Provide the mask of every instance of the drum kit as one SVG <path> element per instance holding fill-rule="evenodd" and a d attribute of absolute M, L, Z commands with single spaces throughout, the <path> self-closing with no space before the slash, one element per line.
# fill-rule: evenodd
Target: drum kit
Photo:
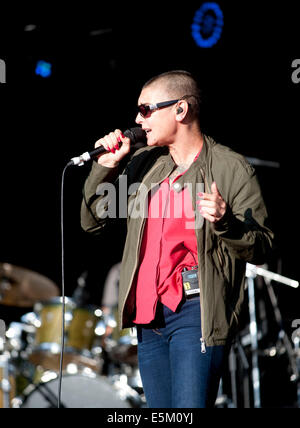
<path fill-rule="evenodd" d="M 75 293 L 70 297 L 62 298 L 59 294 L 59 288 L 49 279 L 35 272 L 6 263 L 0 263 L 0 306 L 20 308 L 26 313 L 21 315 L 19 320 L 8 323 L 0 319 L 0 408 L 145 408 L 146 402 L 137 363 L 137 337 L 135 329 L 126 329 L 120 332 L 118 327 L 116 313 L 81 301 Z M 228 361 L 228 382 L 223 378 L 215 407 L 263 407 L 268 405 L 263 396 L 270 393 L 267 389 L 268 369 L 273 364 L 276 372 L 275 377 L 286 372 L 289 378 L 281 380 L 291 389 L 291 398 L 296 401 L 296 407 L 300 407 L 300 320 L 295 320 L 293 333 L 291 337 L 282 329 L 283 322 L 276 297 L 270 281 L 280 282 L 295 288 L 299 287 L 299 283 L 269 271 L 265 268 L 247 264 L 246 288 L 248 292 L 249 326 L 241 332 L 231 350 Z M 264 323 L 260 318 L 259 279 L 267 291 L 278 332 L 276 346 L 263 345 L 268 339 L 267 335 L 272 329 L 263 327 Z M 64 319 L 64 353 L 61 361 L 62 331 Z M 274 376 L 272 372 L 272 386 L 273 390 Z M 267 342 L 273 343 L 273 339 Z"/>
<path fill-rule="evenodd" d="M 49 279 L 39 274 L 23 268 L 6 263 L 0 263 L 0 305 L 33 310 L 21 316 L 20 320 L 11 322 L 7 327 L 4 321 L 0 319 L 0 408 L 54 408 L 59 407 L 78 408 L 141 408 L 146 406 L 142 385 L 137 364 L 137 342 L 135 330 L 126 330 L 119 334 L 115 314 L 104 314 L 100 308 L 94 305 L 80 304 L 72 298 L 59 296 L 59 288 Z M 64 317 L 64 354 L 61 362 L 62 326 Z M 61 388 L 61 400 L 59 400 L 59 384 Z"/>

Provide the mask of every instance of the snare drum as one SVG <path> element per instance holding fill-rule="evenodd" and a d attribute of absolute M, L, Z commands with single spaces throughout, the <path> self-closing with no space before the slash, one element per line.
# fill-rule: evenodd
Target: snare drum
<path fill-rule="evenodd" d="M 101 315 L 101 311 L 95 306 L 88 306 L 78 307 L 73 300 L 69 298 L 65 298 L 65 327 L 64 370 L 68 364 L 74 364 L 87 367 L 97 371 L 100 369 L 100 361 L 92 356 L 91 352 L 95 338 L 95 329 Z M 38 324 L 34 345 L 30 352 L 29 359 L 33 364 L 42 366 L 45 370 L 59 371 L 60 356 L 62 339 L 62 298 L 60 297 L 49 300 L 51 301 L 36 304 L 34 309 L 37 314 Z"/>

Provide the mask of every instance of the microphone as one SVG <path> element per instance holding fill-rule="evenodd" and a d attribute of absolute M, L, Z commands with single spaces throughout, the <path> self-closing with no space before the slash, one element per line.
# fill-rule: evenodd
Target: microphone
<path fill-rule="evenodd" d="M 146 132 L 140 127 L 136 127 L 127 129 L 124 133 L 125 137 L 130 138 L 131 142 L 135 148 L 139 148 L 147 144 Z M 103 146 L 101 146 L 89 152 L 84 153 L 77 157 L 72 158 L 68 165 L 69 166 L 82 166 L 86 162 L 94 158 L 107 151 Z"/>

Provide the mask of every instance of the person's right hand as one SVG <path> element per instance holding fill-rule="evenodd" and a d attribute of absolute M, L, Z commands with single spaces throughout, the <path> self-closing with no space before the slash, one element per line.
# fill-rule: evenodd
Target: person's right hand
<path fill-rule="evenodd" d="M 107 152 L 102 154 L 98 158 L 98 164 L 111 168 L 115 168 L 119 163 L 130 151 L 130 139 L 124 136 L 120 130 L 116 129 L 115 131 L 98 140 L 95 144 L 95 148 L 100 147 L 98 146 L 103 146 Z M 120 143 L 122 144 L 120 148 Z"/>

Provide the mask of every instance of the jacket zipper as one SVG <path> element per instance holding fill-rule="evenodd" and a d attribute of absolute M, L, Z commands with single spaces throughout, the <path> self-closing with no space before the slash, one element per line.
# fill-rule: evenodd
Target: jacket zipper
<path fill-rule="evenodd" d="M 163 223 L 162 228 L 164 228 L 165 221 L 167 209 L 169 203 L 170 195 L 170 188 L 169 190 L 166 203 L 164 208 L 163 219 Z M 156 283 L 159 284 L 159 280 L 158 269 L 159 263 L 156 267 Z M 159 259 L 161 258 L 162 250 L 162 237 L 160 240 L 160 250 Z M 158 301 L 158 295 L 157 295 L 154 307 L 154 313 L 155 313 Z M 169 185 L 170 187 L 170 184 Z"/>
<path fill-rule="evenodd" d="M 206 346 L 204 334 L 203 335 L 204 329 L 204 316 L 202 308 L 203 308 L 203 294 L 201 291 L 201 287 L 199 283 L 200 291 L 200 305 L 201 323 L 201 331 L 202 337 L 200 338 L 201 348 L 201 353 L 206 353 Z M 206 182 L 206 178 L 204 170 L 200 166 L 200 169 L 204 182 L 205 187 L 208 188 L 208 183 Z M 201 283 L 202 283 L 201 279 L 200 282 Z"/>
<path fill-rule="evenodd" d="M 139 237 L 138 250 L 136 254 L 136 259 L 135 264 L 132 275 L 130 281 L 130 287 L 128 287 L 128 290 L 125 297 L 121 313 L 123 318 L 123 314 L 125 305 L 130 291 L 132 286 L 133 279 L 135 274 L 138 262 L 138 256 L 140 251 L 141 243 L 141 235 L 145 225 L 145 220 L 144 218 L 139 231 Z M 203 307 L 203 303 L 201 303 L 202 299 L 201 286 L 200 289 L 200 302 L 201 324 L 201 331 L 202 337 L 200 338 L 201 348 L 201 353 L 206 353 L 206 346 L 205 339 L 203 334 L 204 328 L 203 329 L 204 323 L 204 319 L 203 312 L 201 308 Z M 163 162 L 160 162 L 154 169 L 154 170 L 149 171 L 149 172 L 144 179 L 143 182 L 145 182 L 149 175 L 153 173 L 155 169 L 159 167 Z M 206 185 L 206 179 L 204 171 L 201 167 L 200 170 L 203 176 L 204 182 Z M 168 173 L 160 182 L 164 181 L 169 175 L 171 173 Z M 121 321 L 121 326 L 123 322 L 123 319 Z M 148 194 L 149 192 L 152 189 L 149 189 Z"/>

